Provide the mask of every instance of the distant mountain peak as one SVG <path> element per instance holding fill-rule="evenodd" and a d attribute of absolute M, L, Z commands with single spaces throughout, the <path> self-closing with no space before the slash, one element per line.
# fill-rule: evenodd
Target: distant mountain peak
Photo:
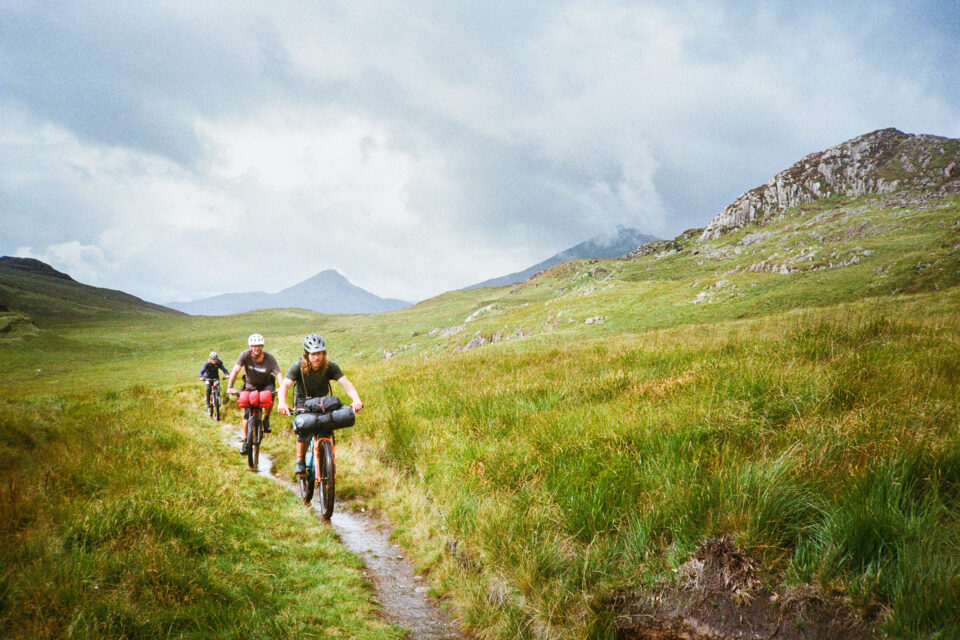
<path fill-rule="evenodd" d="M 277 293 L 249 292 L 223 294 L 198 300 L 167 303 L 171 307 L 191 314 L 212 315 L 226 315 L 267 308 L 287 308 L 292 307 L 305 308 L 324 313 L 374 313 L 408 307 L 410 302 L 390 298 L 384 299 L 351 283 L 346 277 L 334 269 L 327 269 Z"/>
<path fill-rule="evenodd" d="M 867 194 L 888 193 L 906 188 L 918 188 L 947 192 L 960 192 L 960 140 L 928 135 L 906 134 L 894 128 L 884 128 L 862 135 L 820 152 L 809 154 L 789 168 L 777 174 L 767 183 L 744 193 L 713 219 L 703 232 L 702 239 L 716 238 L 726 232 L 738 229 L 751 222 L 759 222 L 788 208 L 833 196 L 855 197 Z"/>
<path fill-rule="evenodd" d="M 309 282 L 334 282 L 336 283 L 345 282 L 349 283 L 349 280 L 335 269 L 327 269 L 317 273 L 300 284 L 303 284 Z"/>
<path fill-rule="evenodd" d="M 534 275 L 557 264 L 575 259 L 608 259 L 621 257 L 634 250 L 641 245 L 658 239 L 656 237 L 643 233 L 636 228 L 619 225 L 607 233 L 601 234 L 562 251 L 539 263 L 523 270 L 465 287 L 466 289 L 494 286 L 504 286 L 525 281 Z"/>

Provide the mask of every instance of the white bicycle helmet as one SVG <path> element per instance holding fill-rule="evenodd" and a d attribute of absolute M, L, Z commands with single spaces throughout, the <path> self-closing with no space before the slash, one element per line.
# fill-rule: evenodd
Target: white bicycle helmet
<path fill-rule="evenodd" d="M 211 351 L 209 355 L 209 359 L 218 359 L 218 353 L 214 351 Z"/>
<path fill-rule="evenodd" d="M 265 344 L 264 337 L 258 333 L 254 333 L 249 336 L 248 341 L 248 346 L 262 346 Z"/>
<path fill-rule="evenodd" d="M 324 339 L 317 334 L 308 334 L 303 342 L 303 350 L 309 354 L 327 351 Z"/>

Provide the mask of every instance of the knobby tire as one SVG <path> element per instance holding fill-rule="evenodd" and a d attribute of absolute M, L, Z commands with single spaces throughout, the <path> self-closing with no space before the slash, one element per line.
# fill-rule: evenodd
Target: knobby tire
<path fill-rule="evenodd" d="M 335 492 L 335 466 L 333 449 L 330 440 L 324 439 L 317 442 L 318 452 L 318 460 L 320 472 L 319 477 L 319 486 L 322 515 L 324 519 L 330 519 L 334 510 Z"/>
<path fill-rule="evenodd" d="M 252 469 L 258 468 L 260 442 L 261 418 L 259 415 L 251 415 L 248 424 L 247 449 L 248 466 Z"/>
<path fill-rule="evenodd" d="M 315 467 L 312 466 L 307 468 L 307 472 L 304 474 L 298 477 L 298 486 L 301 499 L 305 505 L 309 505 L 311 503 L 315 487 Z"/>

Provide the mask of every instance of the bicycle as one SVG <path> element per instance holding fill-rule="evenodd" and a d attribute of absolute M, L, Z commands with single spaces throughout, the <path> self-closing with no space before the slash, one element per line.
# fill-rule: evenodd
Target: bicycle
<path fill-rule="evenodd" d="M 299 495 L 306 506 L 310 504 L 317 487 L 319 487 L 320 512 L 324 519 L 330 519 L 334 510 L 336 477 L 335 452 L 336 441 L 334 431 L 354 424 L 355 417 L 352 407 L 346 406 L 317 417 L 317 431 L 313 434 L 305 457 L 306 473 L 297 476 Z M 308 412 L 305 408 L 297 407 L 294 411 L 296 416 Z"/>
<path fill-rule="evenodd" d="M 220 422 L 220 415 L 221 401 L 220 386 L 221 378 L 209 380 L 207 382 L 211 387 L 207 402 L 209 414 L 211 418 L 215 417 L 216 421 Z"/>
<path fill-rule="evenodd" d="M 256 406 L 252 404 L 244 408 L 248 415 L 246 443 L 246 451 L 248 466 L 254 470 L 258 469 L 260 446 L 263 436 L 263 425 L 262 412 L 263 408 L 258 400 Z M 271 391 L 271 406 L 272 404 L 272 397 L 276 396 L 276 391 Z M 240 392 L 233 394 L 240 397 Z"/>
<path fill-rule="evenodd" d="M 336 477 L 335 456 L 335 438 L 332 432 L 327 434 L 314 436 L 309 446 L 305 460 L 307 464 L 306 474 L 298 476 L 298 485 L 300 496 L 305 505 L 310 505 L 316 488 L 319 485 L 319 495 L 321 514 L 324 519 L 330 519 L 334 510 Z"/>

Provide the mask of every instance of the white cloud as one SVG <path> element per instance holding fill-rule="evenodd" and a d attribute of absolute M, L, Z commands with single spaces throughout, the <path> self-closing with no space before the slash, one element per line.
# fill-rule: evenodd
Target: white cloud
<path fill-rule="evenodd" d="M 104 253 L 98 246 L 83 245 L 76 241 L 47 246 L 40 252 L 34 252 L 30 246 L 18 247 L 14 252 L 15 256 L 38 259 L 68 274 L 76 280 L 88 284 L 97 285 L 107 277 L 116 275 L 117 267 L 106 260 Z"/>

